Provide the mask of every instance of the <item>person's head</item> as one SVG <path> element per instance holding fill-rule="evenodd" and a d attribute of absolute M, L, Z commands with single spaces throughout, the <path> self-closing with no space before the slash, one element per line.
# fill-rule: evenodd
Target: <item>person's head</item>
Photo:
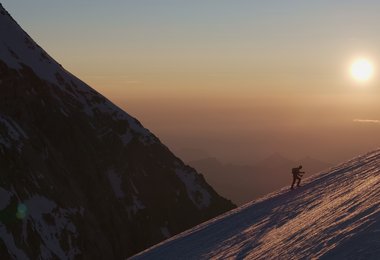
<path fill-rule="evenodd" d="M 302 165 L 301 165 L 297 168 L 302 169 Z"/>

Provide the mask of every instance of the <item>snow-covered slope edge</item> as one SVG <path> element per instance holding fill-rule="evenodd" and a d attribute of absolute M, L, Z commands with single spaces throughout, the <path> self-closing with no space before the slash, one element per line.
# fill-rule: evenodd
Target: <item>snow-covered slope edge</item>
<path fill-rule="evenodd" d="M 378 259 L 380 251 L 380 150 L 376 150 L 313 176 L 305 180 L 301 188 L 291 191 L 286 187 L 261 199 L 243 206 L 176 236 L 133 257 L 133 259 L 207 259 L 211 258 L 222 259 L 228 258 L 249 259 Z"/>

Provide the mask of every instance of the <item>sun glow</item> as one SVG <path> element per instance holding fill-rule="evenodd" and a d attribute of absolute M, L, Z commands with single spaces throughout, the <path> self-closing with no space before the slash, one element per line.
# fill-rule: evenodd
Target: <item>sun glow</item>
<path fill-rule="evenodd" d="M 366 82 L 372 78 L 374 71 L 372 63 L 369 60 L 365 59 L 357 59 L 359 60 L 355 60 L 351 65 L 350 70 L 351 75 L 356 81 L 361 82 Z"/>

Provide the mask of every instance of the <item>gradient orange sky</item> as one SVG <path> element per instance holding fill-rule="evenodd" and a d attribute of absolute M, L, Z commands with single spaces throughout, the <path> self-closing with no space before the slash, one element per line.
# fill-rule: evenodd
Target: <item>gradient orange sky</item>
<path fill-rule="evenodd" d="M 380 142 L 379 104 L 380 88 L 377 67 L 380 57 L 380 3 L 376 1 L 237 1 L 218 0 L 208 1 L 144 1 L 77 1 L 71 0 L 59 2 L 42 0 L 28 1 L 2 0 L 4 5 L 21 25 L 38 43 L 66 68 L 137 118 L 173 149 L 198 148 L 227 161 L 254 161 L 276 152 L 295 159 L 308 155 L 330 162 L 335 162 L 378 147 Z M 358 57 L 368 57 L 375 65 L 375 77 L 366 84 L 358 84 L 349 75 L 349 65 Z"/>

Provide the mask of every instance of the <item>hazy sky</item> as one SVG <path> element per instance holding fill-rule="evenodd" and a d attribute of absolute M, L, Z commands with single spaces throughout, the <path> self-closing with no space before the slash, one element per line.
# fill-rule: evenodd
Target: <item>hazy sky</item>
<path fill-rule="evenodd" d="M 376 64 L 380 62 L 380 1 L 313 1 L 193 0 L 189 1 L 173 0 L 130 1 L 122 0 L 67 0 L 63 1 L 41 0 L 2 0 L 3 5 L 33 38 L 66 68 L 135 116 L 158 135 L 165 143 L 176 150 L 187 147 L 205 149 L 209 154 L 228 160 L 253 161 L 276 151 L 295 159 L 308 155 L 334 162 L 377 147 L 380 143 L 380 122 L 362 120 L 380 120 L 380 87 Z M 371 81 L 360 85 L 349 76 L 349 65 L 358 57 L 367 57 L 374 64 L 375 74 Z"/>

